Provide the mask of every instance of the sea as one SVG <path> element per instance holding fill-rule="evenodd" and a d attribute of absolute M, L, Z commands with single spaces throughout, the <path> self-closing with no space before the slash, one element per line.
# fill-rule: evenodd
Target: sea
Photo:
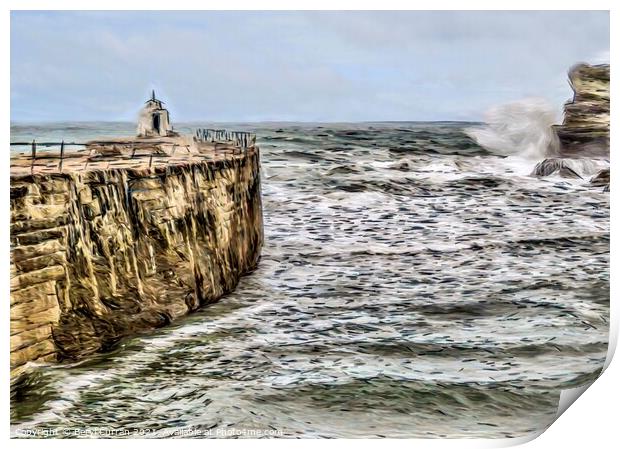
<path fill-rule="evenodd" d="M 177 123 L 175 130 L 190 133 L 198 126 L 255 132 L 260 149 L 265 241 L 258 269 L 242 279 L 235 291 L 219 301 L 165 327 L 125 339 L 110 352 L 97 354 L 79 362 L 42 365 L 11 391 L 11 433 L 12 437 L 277 438 L 511 438 L 539 433 L 555 420 L 561 391 L 594 382 L 607 357 L 609 321 L 609 194 L 580 178 L 538 177 L 530 175 L 545 153 L 509 140 L 512 150 L 499 152 L 482 145 L 476 137 L 486 124 L 457 122 L 385 122 L 377 123 Z M 11 124 L 12 142 L 51 141 L 81 142 L 95 138 L 135 134 L 132 123 L 77 123 Z M 11 152 L 28 151 L 28 147 L 13 146 Z"/>

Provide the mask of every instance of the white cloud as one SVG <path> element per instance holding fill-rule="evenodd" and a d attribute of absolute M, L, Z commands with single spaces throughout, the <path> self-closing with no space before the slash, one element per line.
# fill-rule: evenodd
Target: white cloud
<path fill-rule="evenodd" d="M 399 120 L 478 119 L 489 105 L 535 95 L 561 105 L 567 97 L 564 73 L 574 63 L 593 55 L 604 56 L 609 46 L 609 13 L 580 11 L 487 12 L 202 12 L 18 12 L 11 15 L 12 120 L 62 119 L 97 120 L 128 118 L 128 104 L 139 104 L 154 86 L 178 119 L 239 120 Z"/>

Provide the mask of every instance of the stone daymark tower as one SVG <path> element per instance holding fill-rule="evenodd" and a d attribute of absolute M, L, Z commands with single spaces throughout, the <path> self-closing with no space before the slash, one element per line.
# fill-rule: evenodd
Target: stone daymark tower
<path fill-rule="evenodd" d="M 163 137 L 176 135 L 173 130 L 169 118 L 169 112 L 163 106 L 163 102 L 157 99 L 156 99 L 154 90 L 153 89 L 151 98 L 146 102 L 144 107 L 141 111 L 139 116 L 137 132 L 138 137 Z"/>

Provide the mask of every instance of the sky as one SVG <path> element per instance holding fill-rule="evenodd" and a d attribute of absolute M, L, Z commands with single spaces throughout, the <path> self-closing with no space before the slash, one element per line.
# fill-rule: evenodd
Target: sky
<path fill-rule="evenodd" d="M 133 121 L 153 88 L 170 111 L 172 122 L 193 121 L 232 122 L 277 121 L 304 121 L 315 122 L 481 120 L 490 107 L 527 98 L 543 98 L 560 113 L 563 103 L 572 96 L 566 77 L 569 67 L 578 62 L 602 63 L 609 59 L 609 13 L 604 11 L 322 11 L 288 12 L 235 11 L 221 12 L 199 11 L 12 11 L 11 16 L 11 122 L 94 121 Z"/>

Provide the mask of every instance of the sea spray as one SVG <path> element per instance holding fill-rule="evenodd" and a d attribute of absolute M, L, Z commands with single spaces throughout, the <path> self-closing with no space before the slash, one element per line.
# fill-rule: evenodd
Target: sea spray
<path fill-rule="evenodd" d="M 559 141 L 551 125 L 558 122 L 554 108 L 544 100 L 535 98 L 531 98 L 493 107 L 487 112 L 484 126 L 467 128 L 465 132 L 481 146 L 494 153 L 505 156 L 513 156 L 526 159 L 540 160 L 546 157 L 557 155 L 559 147 Z"/>

